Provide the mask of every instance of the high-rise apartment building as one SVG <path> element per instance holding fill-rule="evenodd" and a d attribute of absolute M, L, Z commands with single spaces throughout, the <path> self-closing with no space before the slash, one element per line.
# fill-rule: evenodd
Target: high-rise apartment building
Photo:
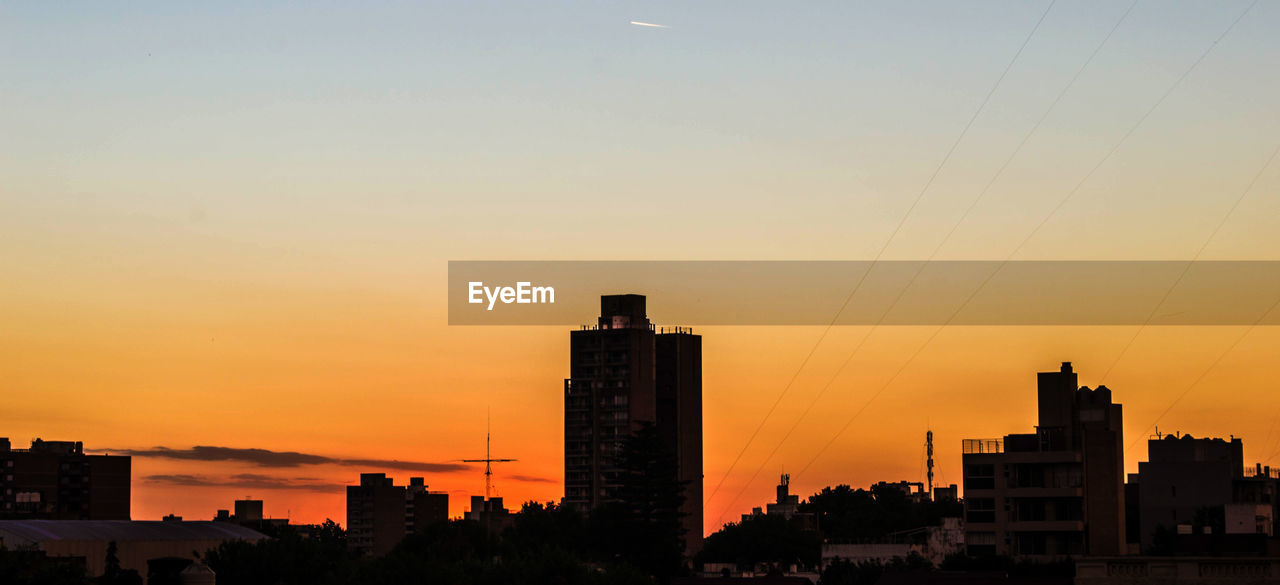
<path fill-rule="evenodd" d="M 688 328 L 657 329 L 647 318 L 644 295 L 602 295 L 601 312 L 596 324 L 570 333 L 570 376 L 564 384 L 565 426 L 565 504 L 587 511 L 615 499 L 621 484 L 617 458 L 627 437 L 646 423 L 652 423 L 677 458 L 679 480 L 685 483 L 683 517 L 688 555 L 699 549 L 702 538 L 702 439 L 701 337 Z"/>
<path fill-rule="evenodd" d="M 28 450 L 12 449 L 8 438 L 0 438 L 0 518 L 76 520 L 130 520 L 131 460 L 130 456 L 85 455 L 82 442 L 34 440 Z"/>
<path fill-rule="evenodd" d="M 361 473 L 359 486 L 347 486 L 347 542 L 350 549 L 361 555 L 382 555 L 390 551 L 405 535 L 406 494 L 404 486 L 394 486 L 393 480 L 382 473 Z"/>
<path fill-rule="evenodd" d="M 1045 559 L 1085 555 L 1117 555 L 1126 552 L 1123 476 L 1122 406 L 1112 402 L 1111 391 L 1102 385 L 1095 390 L 1077 386 L 1077 377 L 1068 361 L 1057 371 L 1038 374 L 1038 423 L 1035 433 L 1006 435 L 1003 439 L 971 439 L 963 441 L 963 462 L 966 526 L 965 542 L 970 555 L 1009 555 Z"/>

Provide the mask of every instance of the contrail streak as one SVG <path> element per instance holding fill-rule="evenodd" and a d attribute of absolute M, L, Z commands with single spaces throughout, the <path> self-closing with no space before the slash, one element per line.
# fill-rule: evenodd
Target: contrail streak
<path fill-rule="evenodd" d="M 667 29 L 671 27 L 665 25 L 635 21 L 630 21 L 630 24 L 638 26 L 658 28 Z"/>

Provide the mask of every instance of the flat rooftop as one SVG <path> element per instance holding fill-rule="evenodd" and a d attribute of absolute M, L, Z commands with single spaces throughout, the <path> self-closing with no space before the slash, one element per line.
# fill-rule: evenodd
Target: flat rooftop
<path fill-rule="evenodd" d="M 160 521 L 93 520 L 0 520 L 0 538 L 7 546 L 54 541 L 171 541 L 198 540 L 259 540 L 267 537 L 252 529 L 231 522 L 195 521 L 188 522 Z"/>

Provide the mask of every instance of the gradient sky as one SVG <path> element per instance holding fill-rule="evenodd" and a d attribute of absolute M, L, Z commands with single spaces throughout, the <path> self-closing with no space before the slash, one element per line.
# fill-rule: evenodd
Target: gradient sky
<path fill-rule="evenodd" d="M 447 462 L 483 454 L 486 409 L 493 419 L 495 455 L 521 459 L 497 469 L 497 492 L 513 501 L 561 497 L 561 383 L 568 370 L 568 332 L 559 328 L 447 327 L 444 278 L 449 259 L 870 259 L 896 231 L 884 258 L 926 258 L 1129 6 L 1127 2 L 1058 1 L 899 232 L 900 221 L 1048 5 L 1028 2 L 753 3 L 749 2 L 545 3 L 219 3 L 215 5 L 4 3 L 0 9 L 0 433 L 22 448 L 30 438 L 81 440 L 91 449 L 224 447 L 296 452 L 340 460 Z M 1030 259 L 1182 259 L 1194 256 L 1256 174 L 1259 179 L 1205 249 L 1203 259 L 1275 259 L 1280 240 L 1280 162 L 1263 167 L 1280 140 L 1280 2 L 1258 2 L 1076 192 L 1075 187 L 1250 4 L 1141 1 L 939 253 L 938 258 L 987 259 Z M 767 500 L 784 468 L 804 496 L 828 484 L 921 479 L 923 432 L 936 431 L 940 480 L 959 482 L 959 440 L 1029 431 L 1034 423 L 1034 374 L 1072 359 L 1084 385 L 1095 386 L 1138 328 L 947 328 L 886 387 L 934 329 L 908 327 L 879 329 L 770 462 L 766 457 L 868 329 L 834 329 L 707 508 L 707 529 Z M 1193 381 L 1203 378 L 1160 422 L 1160 430 L 1244 437 L 1247 460 L 1272 460 L 1280 446 L 1280 396 L 1275 379 L 1280 330 L 1200 327 L 1144 330 L 1104 381 L 1125 405 L 1126 444 L 1140 436 Z M 289 467 L 139 456 L 134 459 L 134 518 L 207 517 L 246 494 L 266 499 L 266 513 L 306 522 L 345 517 L 341 487 L 377 465 L 305 464 Z M 709 494 L 820 335 L 821 327 L 699 327 L 704 337 L 706 489 Z M 451 494 L 454 515 L 484 486 L 479 468 L 420 472 L 386 469 L 401 483 L 412 474 Z M 663 325 L 662 291 L 649 292 L 650 317 Z M 1125 454 L 1131 472 L 1146 454 L 1141 445 Z M 844 434 L 835 433 L 884 387 Z"/>

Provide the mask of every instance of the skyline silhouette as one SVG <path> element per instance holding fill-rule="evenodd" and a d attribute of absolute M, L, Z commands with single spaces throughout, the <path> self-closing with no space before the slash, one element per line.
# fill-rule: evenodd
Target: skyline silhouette
<path fill-rule="evenodd" d="M 166 461 L 200 464 L 204 472 L 197 474 L 165 474 L 133 472 L 135 503 L 139 490 L 150 498 L 157 494 L 170 499 L 189 495 L 191 487 L 219 494 L 258 495 L 268 502 L 268 516 L 307 523 L 338 517 L 342 508 L 317 507 L 312 517 L 292 513 L 298 505 L 318 496 L 331 500 L 355 483 L 345 477 L 381 470 L 397 481 L 405 481 L 411 474 L 425 475 L 434 488 L 442 487 L 452 495 L 449 516 L 458 518 L 466 507 L 466 497 L 486 493 L 469 483 L 484 485 L 484 467 L 460 463 L 457 458 L 438 462 L 367 458 L 343 458 L 311 453 L 253 448 L 198 446 L 187 448 L 154 447 L 147 449 L 96 449 L 89 445 L 87 453 L 125 455 L 135 458 L 135 469 Z M 924 472 L 923 463 L 914 475 L 906 466 L 860 471 L 853 467 L 835 471 L 826 485 L 866 485 L 885 480 L 921 480 Z M 518 490 L 521 484 L 546 485 L 539 493 L 559 491 L 542 497 L 507 496 L 508 501 L 560 501 L 563 484 L 558 478 L 496 471 L 494 477 L 505 486 L 495 496 Z M 724 516 L 730 512 L 746 511 L 764 501 L 753 497 L 749 484 L 740 488 L 733 503 L 739 507 L 717 508 L 710 499 L 704 513 L 703 533 L 712 533 L 737 515 Z M 941 442 L 936 451 L 940 484 L 959 481 L 959 464 L 947 462 L 960 459 L 959 439 L 954 442 Z M 983 425 L 953 420 L 943 417 L 929 417 L 930 430 L 938 428 L 959 428 L 966 438 L 982 434 Z M 201 519 L 212 510 L 188 505 L 178 506 L 170 502 L 165 513 Z M 1136 471 L 1136 464 L 1145 454 L 1132 448 L 1146 437 L 1129 437 L 1123 460 L 1135 462 L 1127 472 Z M 1247 460 L 1269 464 L 1267 443 L 1255 446 L 1251 440 Z M 209 471 L 208 465 L 237 465 L 252 472 L 224 474 Z M 1205 436 L 1243 436 L 1238 432 L 1215 433 L 1203 429 L 1184 428 L 1180 431 Z M 726 467 L 725 460 L 712 460 L 704 455 L 708 467 Z M 1271 439 L 1272 458 L 1280 448 L 1280 434 Z M 914 445 L 913 438 L 902 432 L 904 446 Z M 808 493 L 824 486 L 800 487 L 800 493 Z M 887 441 L 876 449 L 892 449 L 893 441 Z M 1127 431 L 1140 424 L 1130 420 L 1125 426 Z M 134 519 L 148 519 L 148 513 L 134 514 Z M 1163 402 L 1176 401 L 1179 396 L 1164 396 Z M 703 490 L 709 490 L 711 478 L 705 478 Z M 322 479 L 314 476 L 327 474 L 338 479 Z M 326 471 L 333 468 L 351 470 L 337 473 Z M 722 335 L 737 328 L 719 328 Z M 1022 398 L 1016 388 L 1012 391 L 1015 398 Z M 1158 412 L 1155 404 L 1146 411 Z M 712 338 L 712 346 L 723 339 Z M 1022 386 L 1029 386 L 1025 375 Z M 738 436 L 739 445 L 746 438 Z M 1233 332 L 1241 327 L 1228 327 Z M 225 506 L 225 497 L 218 504 Z"/>
<path fill-rule="evenodd" d="M 985 260 L 989 261 L 1278 260 L 1280 87 L 1269 72 L 1280 59 L 1280 4 L 1250 0 L 1185 4 L 1068 2 L 965 4 L 928 0 L 916 3 L 816 3 L 801 9 L 763 2 L 584 6 L 375 4 L 359 10 L 266 5 L 66 7 L 37 3 L 5 6 L 0 33 L 0 152 L 0 324 L 0 433 L 18 445 L 32 438 L 82 441 L 89 452 L 132 455 L 134 518 L 205 517 L 239 497 L 261 497 L 268 515 L 314 524 L 341 514 L 344 489 L 365 472 L 420 478 L 449 493 L 452 517 L 486 484 L 480 467 L 455 461 L 485 452 L 485 408 L 492 408 L 493 452 L 519 461 L 493 470 L 497 494 L 509 502 L 558 500 L 563 494 L 563 380 L 566 376 L 566 327 L 450 327 L 450 260 Z M 771 499 L 773 476 L 790 473 L 794 493 L 923 478 L 919 436 L 934 431 L 938 482 L 959 482 L 961 439 L 1026 427 L 1028 374 L 1066 360 L 1124 396 L 1124 472 L 1137 471 L 1145 438 L 1159 431 L 1243 437 L 1246 460 L 1275 464 L 1280 456 L 1280 397 L 1273 373 L 1280 328 L 1265 326 L 1148 327 L 1173 309 L 1153 299 L 1128 326 L 952 326 L 949 311 L 930 326 L 894 326 L 869 310 L 864 326 L 811 325 L 793 327 L 694 325 L 702 336 L 704 532 Z M 648 294 L 654 320 L 668 323 L 675 292 L 624 279 L 599 292 Z M 853 274 L 837 293 L 855 300 L 877 284 Z M 897 285 L 879 297 L 895 305 Z"/>

